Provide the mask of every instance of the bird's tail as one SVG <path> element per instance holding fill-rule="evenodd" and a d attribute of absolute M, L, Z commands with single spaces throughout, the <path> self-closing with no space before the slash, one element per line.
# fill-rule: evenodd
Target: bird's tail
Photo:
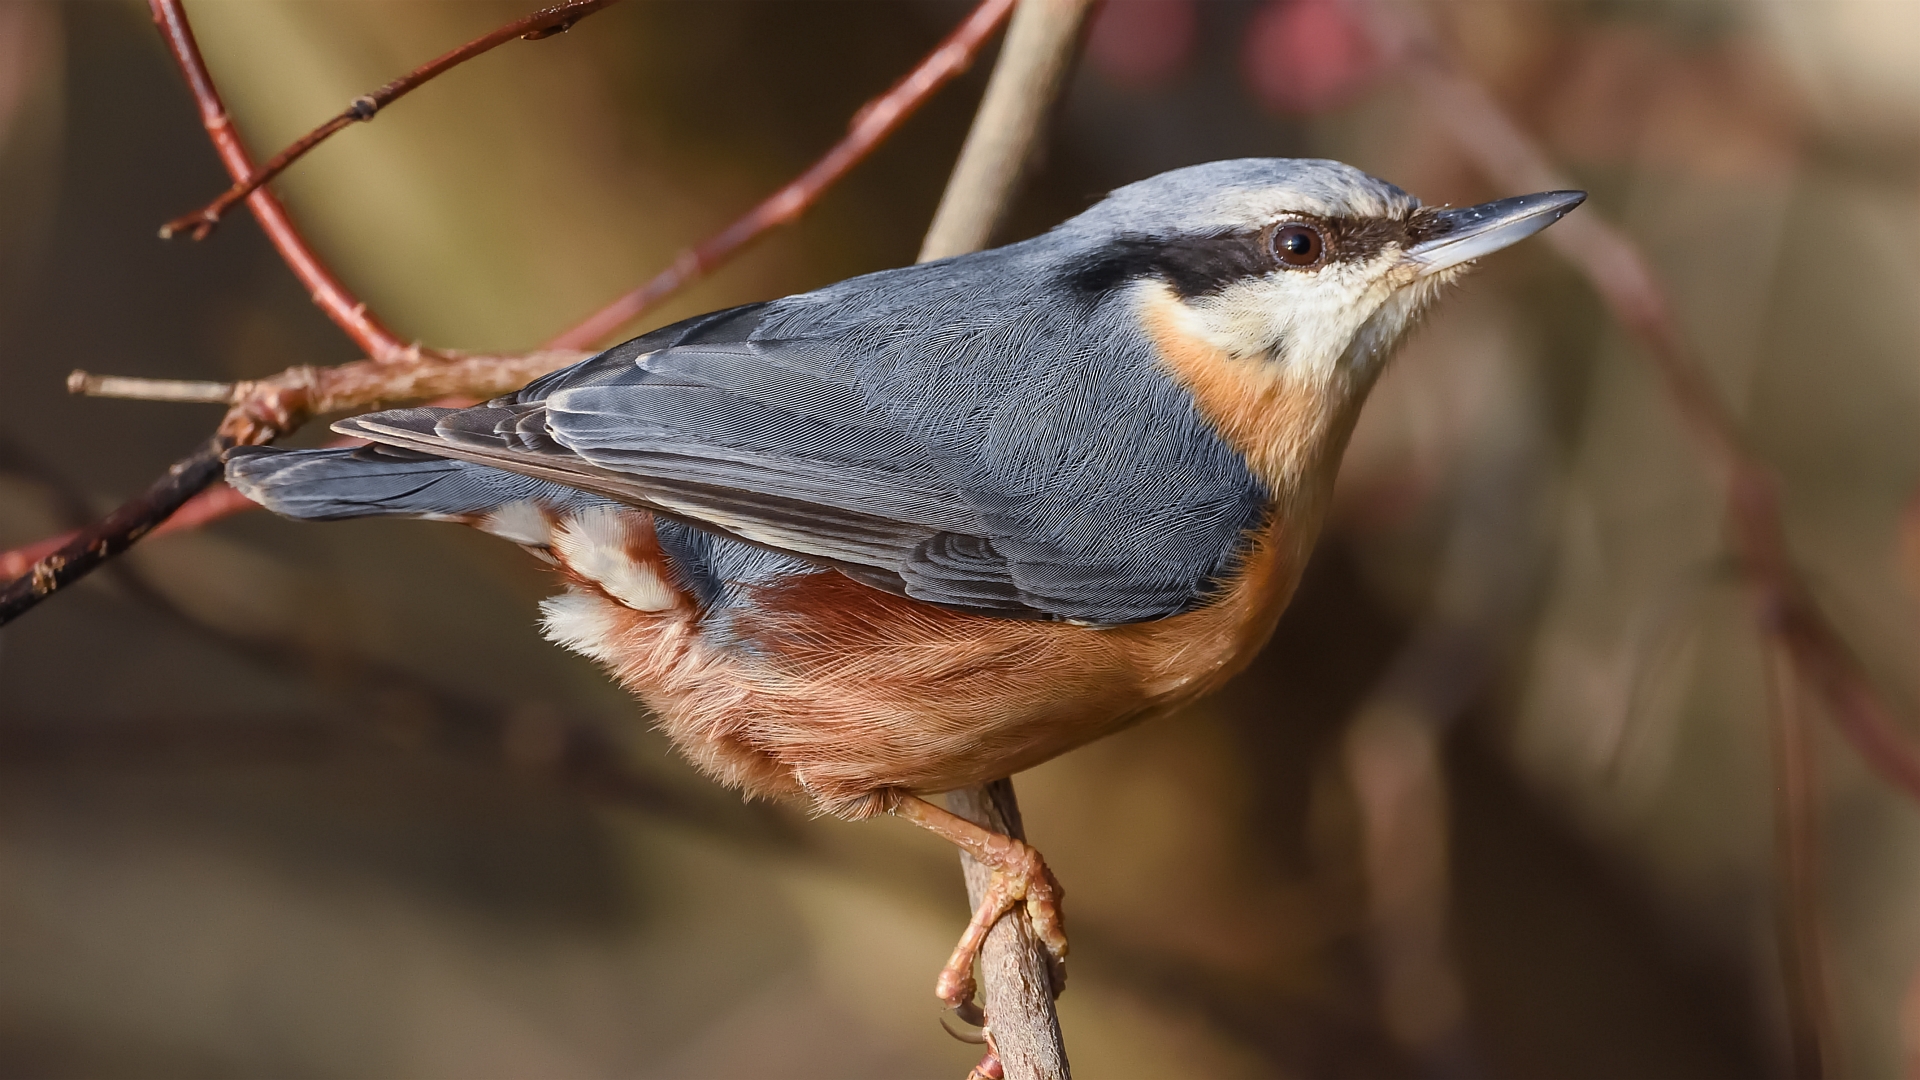
<path fill-rule="evenodd" d="M 267 447 L 241 447 L 228 452 L 226 481 L 246 497 L 284 516 L 312 520 L 332 520 L 370 516 L 473 517 L 524 499 L 558 507 L 594 497 L 553 483 L 464 462 L 377 444 L 348 449 L 287 450 Z"/>

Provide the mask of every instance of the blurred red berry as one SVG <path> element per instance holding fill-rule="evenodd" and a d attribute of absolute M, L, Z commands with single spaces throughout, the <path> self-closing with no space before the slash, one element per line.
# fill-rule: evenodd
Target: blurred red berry
<path fill-rule="evenodd" d="M 1377 56 L 1362 26 L 1343 0 L 1271 0 L 1250 19 L 1242 55 L 1243 74 L 1253 95 L 1267 108 L 1286 113 L 1312 113 L 1335 107 L 1356 96 L 1378 70 Z"/>
<path fill-rule="evenodd" d="M 1108 0 L 1098 8 L 1087 43 L 1087 55 L 1097 71 L 1118 84 L 1135 87 L 1147 87 L 1161 83 L 1178 74 L 1187 64 L 1194 44 L 1197 0 Z"/>

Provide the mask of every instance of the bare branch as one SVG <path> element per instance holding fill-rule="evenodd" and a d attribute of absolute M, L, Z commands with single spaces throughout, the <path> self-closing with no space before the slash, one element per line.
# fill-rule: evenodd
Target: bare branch
<path fill-rule="evenodd" d="M 1011 199 L 1019 179 L 1038 146 L 1044 120 L 1058 94 L 1091 0 L 1021 0 L 989 85 L 920 254 L 921 262 L 983 247 Z M 1001 918 L 988 935 L 979 953 L 978 968 L 993 1053 L 981 1066 L 999 1065 L 1012 1080 L 1063 1080 L 1071 1074 L 1052 998 L 1060 988 L 1051 980 L 1046 956 L 1024 915 Z M 955 814 L 1019 839 L 1024 835 L 1011 780 L 948 793 L 948 804 Z M 991 870 L 961 853 L 971 904 L 978 907 L 991 879 Z"/>
<path fill-rule="evenodd" d="M 1756 614 L 1765 632 L 1777 637 L 1801 678 L 1824 699 L 1837 726 L 1881 777 L 1920 801 L 1920 753 L 1855 656 L 1810 593 L 1786 547 L 1774 474 L 1747 447 L 1737 425 L 1687 344 L 1653 272 L 1633 242 L 1588 207 L 1545 233 L 1546 241 L 1584 275 L 1620 324 L 1641 343 L 1690 433 L 1727 476 L 1732 542 L 1757 601 Z M 1500 186 L 1518 192 L 1571 187 L 1543 152 L 1485 90 L 1457 67 L 1440 47 L 1434 33 L 1408 8 L 1371 3 L 1359 5 L 1385 54 L 1402 56 L 1409 74 L 1441 123 L 1470 160 Z"/>
<path fill-rule="evenodd" d="M 417 353 L 407 362 L 356 361 L 329 368 L 295 367 L 265 379 L 234 384 L 234 404 L 219 429 L 238 444 L 265 443 L 293 431 L 314 416 L 363 410 L 410 401 L 456 396 L 468 403 L 510 392 L 539 376 L 584 359 L 587 354 L 574 350 L 545 350 L 521 355 Z"/>
<path fill-rule="evenodd" d="M 305 241 L 278 200 L 270 191 L 256 190 L 248 196 L 248 206 L 290 269 L 308 290 L 315 304 L 370 357 L 381 361 L 406 355 L 406 344 L 367 310 L 365 304 L 349 293 Z M 255 168 L 225 109 L 199 51 L 180 0 L 149 0 L 152 16 L 177 61 L 200 111 L 202 123 L 232 178 L 243 183 L 253 177 Z"/>
<path fill-rule="evenodd" d="M 342 112 L 292 143 L 245 179 L 237 179 L 235 184 L 202 209 L 175 219 L 160 227 L 159 234 L 164 240 L 185 232 L 197 241 L 206 238 L 231 207 L 274 178 L 336 132 L 352 124 L 371 121 L 383 107 L 448 70 L 509 41 L 519 39 L 536 40 L 564 32 L 582 18 L 615 2 L 611 0 L 572 0 L 543 9 L 477 38 L 354 100 Z"/>
<path fill-rule="evenodd" d="M 137 498 L 121 506 L 102 521 L 70 537 L 55 550 L 37 559 L 26 571 L 0 590 L 0 627 L 13 620 L 53 592 L 75 580 L 138 541 L 191 497 L 221 474 L 223 454 L 233 443 L 217 436 L 174 466 Z"/>
<path fill-rule="evenodd" d="M 1047 956 L 1020 906 L 996 923 L 979 952 L 978 973 L 991 1048 L 1007 1077 L 1048 1079 L 1069 1077 L 1070 1071 L 1053 1001 L 1065 975 L 1051 970 Z M 1005 779 L 949 793 L 946 800 L 951 812 L 997 832 L 1024 840 L 1025 834 L 1011 780 Z M 993 871 L 963 853 L 962 864 L 971 907 L 978 907 L 990 885 Z"/>
<path fill-rule="evenodd" d="M 95 375 L 81 370 L 76 370 L 68 376 L 67 387 L 69 393 L 86 396 L 167 402 L 232 404 L 235 400 L 236 384 L 220 382 Z"/>
<path fill-rule="evenodd" d="M 970 15 L 919 64 L 890 89 L 861 108 L 851 120 L 848 133 L 807 170 L 714 236 L 681 253 L 668 268 L 549 341 L 549 348 L 588 348 L 678 291 L 700 279 L 771 229 L 795 221 L 832 186 L 883 142 L 936 91 L 968 68 L 978 51 L 1012 9 L 1014 0 L 983 0 Z"/>

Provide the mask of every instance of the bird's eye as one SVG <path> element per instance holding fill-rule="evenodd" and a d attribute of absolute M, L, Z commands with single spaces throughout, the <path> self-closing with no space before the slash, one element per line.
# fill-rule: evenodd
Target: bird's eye
<path fill-rule="evenodd" d="M 1278 227 L 1273 233 L 1272 244 L 1275 255 L 1283 264 L 1293 267 L 1306 267 L 1314 265 L 1320 261 L 1324 247 L 1321 235 L 1314 227 L 1303 224 L 1289 224 Z"/>

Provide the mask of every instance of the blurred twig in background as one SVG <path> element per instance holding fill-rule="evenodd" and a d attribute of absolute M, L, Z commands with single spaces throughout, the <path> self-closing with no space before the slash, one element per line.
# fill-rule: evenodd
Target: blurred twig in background
<path fill-rule="evenodd" d="M 1748 450 L 1737 425 L 1695 359 L 1652 272 L 1634 244 L 1591 207 L 1545 240 L 1585 276 L 1615 317 L 1640 344 L 1654 364 L 1680 416 L 1727 479 L 1732 540 L 1755 594 L 1756 617 L 1765 632 L 1778 636 L 1801 676 L 1825 698 L 1836 723 L 1876 773 L 1920 801 L 1920 755 L 1878 690 L 1812 596 L 1788 552 L 1782 530 L 1777 487 L 1771 470 Z M 1369 22 L 1383 50 L 1400 56 L 1435 117 L 1481 170 L 1497 183 L 1516 192 L 1571 187 L 1545 154 L 1485 91 L 1450 60 L 1431 28 L 1403 7 L 1368 3 Z"/>
<path fill-rule="evenodd" d="M 1771 638 L 1764 643 L 1769 729 L 1774 776 L 1778 893 L 1775 900 L 1780 963 L 1785 983 L 1794 1077 L 1826 1078 L 1846 1075 L 1837 1062 L 1838 1049 L 1828 989 L 1829 976 L 1821 914 L 1817 766 L 1813 734 L 1807 721 L 1805 697 L 1783 642 Z"/>
<path fill-rule="evenodd" d="M 1344 741 L 1343 764 L 1360 812 L 1362 855 L 1368 890 L 1368 923 L 1383 1018 L 1390 1034 L 1433 1076 L 1469 1076 L 1485 1072 L 1469 1029 L 1463 981 L 1455 963 L 1448 928 L 1451 900 L 1448 792 L 1441 758 L 1446 737 L 1506 664 L 1538 599 L 1545 566 L 1542 528 L 1550 486 L 1543 435 L 1532 427 L 1522 401 L 1506 400 L 1465 464 L 1463 486 L 1452 500 L 1445 550 L 1429 612 L 1353 716 Z"/>
<path fill-rule="evenodd" d="M 1731 540 L 1754 597 L 1754 613 L 1768 658 L 1780 844 L 1781 963 L 1786 974 L 1795 1075 L 1836 1075 L 1818 903 L 1817 815 L 1810 736 L 1804 729 L 1800 684 L 1820 694 L 1841 732 L 1883 780 L 1920 801 L 1920 751 L 1810 592 L 1786 547 L 1774 473 L 1754 455 L 1681 333 L 1654 275 L 1634 243 L 1591 207 L 1545 239 L 1586 278 L 1621 325 L 1641 344 L 1685 425 L 1726 479 Z M 1391 678 L 1357 719 L 1348 743 L 1348 762 L 1367 826 L 1367 854 L 1388 1026 L 1415 1049 L 1452 1053 L 1459 1037 L 1458 991 L 1444 949 L 1446 833 L 1434 733 L 1458 705 L 1449 689 L 1471 687 L 1487 659 L 1473 655 L 1477 636 L 1470 627 L 1439 628 L 1434 641 L 1457 662 L 1428 665 L 1428 679 Z M 1573 187 L 1538 145 L 1452 57 L 1420 8 L 1361 0 L 1348 6 L 1367 27 L 1380 54 L 1397 59 L 1433 118 L 1480 170 L 1505 190 L 1517 192 Z"/>

